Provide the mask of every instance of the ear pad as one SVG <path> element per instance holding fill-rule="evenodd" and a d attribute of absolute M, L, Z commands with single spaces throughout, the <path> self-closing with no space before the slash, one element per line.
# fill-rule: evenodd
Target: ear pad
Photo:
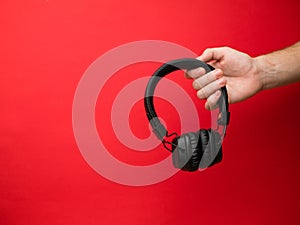
<path fill-rule="evenodd" d="M 200 130 L 200 137 L 202 145 L 202 151 L 203 153 L 199 168 L 206 168 L 218 163 L 222 160 L 222 151 L 221 138 L 219 133 L 211 130 L 212 129 L 206 130 L 202 129 L 204 130 Z"/>
<path fill-rule="evenodd" d="M 193 133 L 195 132 L 189 132 L 191 133 L 184 134 L 176 138 L 172 141 L 173 150 L 172 155 L 173 164 L 175 168 L 180 168 L 181 170 L 188 171 L 194 171 L 198 169 L 202 154 L 201 145 L 199 150 L 198 144 L 199 146 L 199 132 Z"/>
<path fill-rule="evenodd" d="M 200 168 L 205 168 L 214 165 L 222 160 L 222 153 L 220 137 L 219 133 L 214 131 L 201 129 L 200 131 L 196 132 L 191 132 L 180 136 L 176 138 L 172 141 L 172 151 L 173 149 L 172 158 L 174 167 L 186 171 L 194 171 Z M 218 142 L 220 146 L 218 148 Z"/>

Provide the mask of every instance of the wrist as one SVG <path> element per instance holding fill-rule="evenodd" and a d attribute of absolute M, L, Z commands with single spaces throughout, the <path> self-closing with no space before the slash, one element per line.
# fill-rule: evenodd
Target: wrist
<path fill-rule="evenodd" d="M 268 57 L 268 55 L 264 55 L 260 56 L 253 58 L 254 67 L 256 68 L 256 75 L 261 86 L 261 90 L 271 89 L 272 88 L 277 86 L 276 77 L 277 71 L 276 66 Z"/>

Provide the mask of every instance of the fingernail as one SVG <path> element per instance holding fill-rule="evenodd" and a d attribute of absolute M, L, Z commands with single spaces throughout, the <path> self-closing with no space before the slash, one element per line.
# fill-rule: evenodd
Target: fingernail
<path fill-rule="evenodd" d="M 226 84 L 226 80 L 224 78 L 220 78 L 222 79 L 219 79 L 219 85 L 224 86 Z"/>
<path fill-rule="evenodd" d="M 216 69 L 215 72 L 216 77 L 217 79 L 222 77 L 223 74 L 221 70 L 220 69 Z"/>

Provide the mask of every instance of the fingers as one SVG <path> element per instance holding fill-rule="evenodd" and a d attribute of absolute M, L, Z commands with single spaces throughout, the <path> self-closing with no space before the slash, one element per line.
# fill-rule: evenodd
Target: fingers
<path fill-rule="evenodd" d="M 207 74 L 203 76 L 194 77 L 196 78 L 193 83 L 193 86 L 195 90 L 200 89 L 204 87 L 214 81 L 222 77 L 223 76 L 223 72 L 219 69 L 214 70 L 214 71 Z"/>
<path fill-rule="evenodd" d="M 185 72 L 185 77 L 189 79 L 195 79 L 205 74 L 206 72 L 204 68 L 200 67 L 192 70 L 189 70 Z"/>
<path fill-rule="evenodd" d="M 221 95 L 221 91 L 219 90 L 217 91 L 208 97 L 206 102 L 205 104 L 205 108 L 209 110 L 212 110 L 217 108 L 217 103 Z"/>
<path fill-rule="evenodd" d="M 203 99 L 207 99 L 205 106 L 206 109 L 211 110 L 215 109 L 217 106 L 217 102 L 221 95 L 220 89 L 225 86 L 227 82 L 223 75 L 223 71 L 220 69 L 216 69 L 206 74 L 204 68 L 198 68 L 193 70 L 185 71 L 185 76 L 188 78 L 194 79 L 193 84 L 193 89 L 197 90 L 197 94 L 198 98 Z M 202 61 L 208 63 L 216 68 L 222 68 L 221 64 L 224 60 L 224 56 L 232 50 L 227 47 L 223 47 L 219 48 L 209 48 L 204 51 L 202 55 L 197 58 Z"/>
<path fill-rule="evenodd" d="M 226 85 L 226 81 L 225 78 L 222 77 L 222 78 L 216 80 L 201 88 L 199 89 L 195 89 L 197 90 L 197 94 L 198 98 L 202 99 L 206 99 L 211 95 L 215 93 L 217 91 L 222 87 Z"/>
<path fill-rule="evenodd" d="M 193 78 L 194 80 L 192 84 L 194 89 L 197 90 L 197 94 L 198 98 L 203 99 L 207 99 L 207 101 L 205 105 L 205 108 L 211 110 L 216 108 L 216 105 L 221 93 L 220 88 L 226 85 L 226 80 L 223 76 L 223 71 L 220 69 L 216 69 L 206 74 L 205 75 L 205 70 L 202 68 L 196 68 L 198 69 L 191 70 L 186 72 L 186 76 L 189 78 Z"/>
<path fill-rule="evenodd" d="M 217 102 L 221 94 L 221 90 L 220 92 L 221 87 L 225 86 L 227 82 L 225 78 L 223 77 L 223 73 L 221 69 L 217 69 L 213 71 L 197 78 L 193 81 L 193 86 L 196 91 L 197 89 L 197 94 L 198 98 L 203 99 L 207 99 L 205 106 L 206 109 L 211 110 L 215 109 L 217 106 Z"/>
<path fill-rule="evenodd" d="M 210 72 L 204 75 L 200 76 L 197 77 L 193 82 L 193 86 L 196 91 L 197 89 L 197 96 L 201 99 L 207 99 L 211 95 L 218 91 L 220 88 L 226 85 L 226 80 L 223 76 L 223 74 L 222 70 L 218 69 L 215 70 Z M 190 75 L 193 76 L 195 75 Z"/>

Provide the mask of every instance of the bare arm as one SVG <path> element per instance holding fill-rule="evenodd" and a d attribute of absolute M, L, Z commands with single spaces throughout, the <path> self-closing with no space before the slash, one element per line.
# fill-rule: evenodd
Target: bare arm
<path fill-rule="evenodd" d="M 290 84 L 295 82 L 300 81 L 300 42 L 299 42 L 285 49 L 281 50 L 265 55 L 254 58 L 254 62 L 257 68 L 261 81 L 263 85 L 263 89 L 268 89 L 273 88 L 284 85 Z"/>
<path fill-rule="evenodd" d="M 226 47 L 206 49 L 198 59 L 199 59 L 210 64 L 217 69 L 205 75 L 203 68 L 187 71 L 187 77 L 194 78 L 193 86 L 197 91 L 197 96 L 201 99 L 207 99 L 206 106 L 207 109 L 211 109 L 215 107 L 217 101 L 220 96 L 220 88 L 226 85 L 228 90 L 229 100 L 230 103 L 236 103 L 247 99 L 262 90 L 273 88 L 295 82 L 300 81 L 300 42 L 299 42 L 289 47 L 288 48 L 264 55 L 253 58 L 246 54 L 233 49 Z"/>

